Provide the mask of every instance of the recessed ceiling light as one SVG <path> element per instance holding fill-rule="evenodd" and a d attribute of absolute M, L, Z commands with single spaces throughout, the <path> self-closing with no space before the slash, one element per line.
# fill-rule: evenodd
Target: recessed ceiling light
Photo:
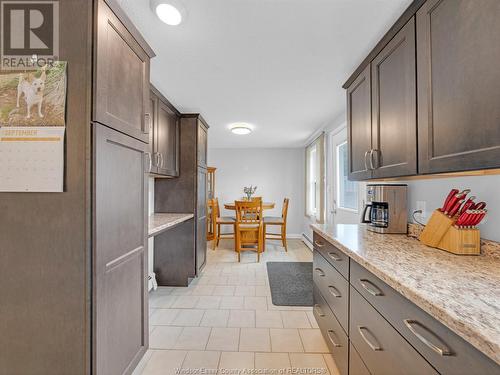
<path fill-rule="evenodd" d="M 253 130 L 251 125 L 244 123 L 234 123 L 236 124 L 232 124 L 230 127 L 231 132 L 238 135 L 246 135 L 251 133 L 252 131 Z"/>
<path fill-rule="evenodd" d="M 156 14 L 160 20 L 168 25 L 173 26 L 177 26 L 183 21 L 185 14 L 184 10 L 181 4 L 176 0 L 151 0 L 151 5 Z"/>

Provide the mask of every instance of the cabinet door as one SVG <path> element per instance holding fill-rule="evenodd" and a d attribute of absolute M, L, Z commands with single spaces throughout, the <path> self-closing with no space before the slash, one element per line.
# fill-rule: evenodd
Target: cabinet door
<path fill-rule="evenodd" d="M 430 173 L 468 170 L 500 167 L 500 70 L 497 65 L 500 60 L 500 51 L 498 47 L 500 31 L 500 2 L 496 0 L 429 0 L 417 11 L 417 51 L 419 162 L 419 173 Z"/>
<path fill-rule="evenodd" d="M 416 77 L 415 54 L 415 23 L 413 17 L 374 59 L 371 64 L 372 94 L 372 119 L 373 151 L 368 158 L 375 167 L 373 177 L 379 178 L 412 175 L 417 174 L 417 140 L 416 117 Z"/>
<path fill-rule="evenodd" d="M 158 168 L 158 173 L 169 176 L 178 176 L 179 174 L 178 166 L 179 136 L 179 127 L 180 119 L 176 112 L 165 103 L 159 99 L 158 104 L 157 124 L 155 130 L 155 150 L 157 158 Z"/>
<path fill-rule="evenodd" d="M 208 135 L 207 133 L 207 129 L 203 124 L 199 123 L 198 130 L 198 165 L 205 167 L 207 166 L 207 139 Z"/>
<path fill-rule="evenodd" d="M 147 145 L 135 139 L 98 124 L 93 124 L 93 135 L 94 157 L 93 164 L 94 176 L 93 279 L 93 292 L 94 296 L 93 311 L 94 343 L 94 372 L 100 374 L 119 374 L 130 373 L 135 367 L 148 347 L 148 323 L 147 220 L 147 194 L 144 155 Z"/>
<path fill-rule="evenodd" d="M 149 121 L 146 114 L 149 98 L 149 58 L 147 54 L 106 4 L 102 0 L 98 0 L 94 90 L 94 109 L 93 116 L 94 120 L 140 140 L 148 143 Z"/>
<path fill-rule="evenodd" d="M 421 356 L 412 347 L 355 289 L 351 287 L 350 300 L 350 325 L 349 336 L 351 341 L 370 373 L 384 375 L 397 375 L 401 374 L 414 375 L 438 374 L 430 364 Z"/>
<path fill-rule="evenodd" d="M 158 102 L 158 98 L 154 92 L 150 90 L 149 105 L 147 120 L 149 120 L 149 146 L 148 150 L 149 154 L 148 167 L 149 167 L 148 171 L 151 173 L 158 173 L 157 160 L 155 150 L 155 137 L 157 124 Z"/>
<path fill-rule="evenodd" d="M 372 172 L 368 166 L 368 158 L 372 145 L 371 141 L 372 137 L 371 130 L 371 95 L 370 72 L 370 66 L 368 66 L 351 85 L 347 90 L 347 110 L 348 132 L 349 158 L 349 180 L 361 180 L 371 178 Z"/>
<path fill-rule="evenodd" d="M 198 168 L 197 189 L 197 219 L 196 236 L 197 240 L 196 249 L 196 267 L 198 274 L 206 263 L 207 241 L 206 242 L 207 214 L 207 172 L 205 168 Z"/>

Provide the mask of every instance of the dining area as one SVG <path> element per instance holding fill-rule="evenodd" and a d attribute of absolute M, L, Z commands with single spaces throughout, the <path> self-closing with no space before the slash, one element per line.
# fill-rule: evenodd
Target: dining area
<path fill-rule="evenodd" d="M 285 197 L 282 203 L 280 216 L 272 216 L 265 212 L 272 212 L 278 205 L 274 202 L 265 200 L 262 196 L 253 196 L 257 187 L 243 188 L 246 196 L 234 201 L 219 202 L 217 197 L 209 198 L 207 204 L 207 240 L 211 242 L 210 248 L 216 252 L 221 240 L 234 240 L 234 250 L 239 263 L 241 259 L 241 254 L 248 251 L 256 253 L 256 261 L 260 262 L 261 254 L 266 251 L 266 241 L 277 241 L 284 251 L 288 251 L 286 234 L 288 210 L 290 199 Z M 253 190 L 250 194 L 248 189 Z"/>

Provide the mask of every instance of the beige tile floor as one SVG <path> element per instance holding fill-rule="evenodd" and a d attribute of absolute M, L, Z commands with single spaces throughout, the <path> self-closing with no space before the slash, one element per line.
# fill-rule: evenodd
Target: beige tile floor
<path fill-rule="evenodd" d="M 266 265 L 266 261 L 312 261 L 312 252 L 299 240 L 290 240 L 288 253 L 276 242 L 268 242 L 260 263 L 256 263 L 256 254 L 252 252 L 242 253 L 242 262 L 238 264 L 232 240 L 224 240 L 215 252 L 209 248 L 207 263 L 200 277 L 196 279 L 186 288 L 160 287 L 150 294 L 150 348 L 135 370 L 133 375 L 168 375 L 172 374 L 203 375 L 217 374 L 226 375 L 238 375 L 258 369 L 266 369 L 265 373 L 279 375 L 291 369 L 312 369 L 314 374 L 336 375 L 338 372 L 312 313 L 312 308 L 276 306 L 272 304 Z"/>

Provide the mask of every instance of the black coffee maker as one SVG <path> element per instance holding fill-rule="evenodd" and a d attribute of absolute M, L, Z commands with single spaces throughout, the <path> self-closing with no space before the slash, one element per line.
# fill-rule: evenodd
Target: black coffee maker
<path fill-rule="evenodd" d="M 367 229 L 373 231 L 381 233 L 407 233 L 407 206 L 406 202 L 407 198 L 407 185 L 397 184 L 392 185 L 386 184 L 368 184 L 367 191 L 366 202 L 360 222 L 368 224 Z"/>

